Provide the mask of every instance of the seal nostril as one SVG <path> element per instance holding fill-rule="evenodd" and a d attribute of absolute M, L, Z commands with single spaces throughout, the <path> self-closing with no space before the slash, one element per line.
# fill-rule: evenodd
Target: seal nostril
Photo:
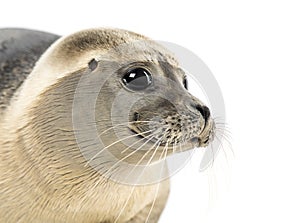
<path fill-rule="evenodd" d="M 208 107 L 206 106 L 197 105 L 195 106 L 196 108 L 201 114 L 205 120 L 206 122 L 210 116 L 210 111 Z"/>

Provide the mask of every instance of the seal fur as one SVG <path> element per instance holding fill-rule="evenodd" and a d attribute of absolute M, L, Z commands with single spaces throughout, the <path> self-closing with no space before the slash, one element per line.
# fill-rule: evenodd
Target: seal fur
<path fill-rule="evenodd" d="M 21 79 L 8 96 L 1 100 L 4 107 L 1 117 L 0 134 L 0 143 L 1 147 L 0 156 L 0 218 L 7 222 L 141 222 L 147 219 L 151 222 L 157 222 L 167 200 L 169 189 L 169 184 L 168 180 L 155 184 L 135 187 L 118 183 L 107 179 L 88 165 L 78 148 L 72 122 L 72 104 L 77 85 L 92 59 L 100 61 L 116 61 L 118 65 L 123 61 L 128 60 L 128 52 L 115 52 L 109 51 L 122 44 L 142 40 L 148 42 L 146 48 L 160 50 L 157 45 L 141 35 L 122 30 L 112 29 L 96 29 L 83 31 L 57 40 L 57 36 L 52 36 L 48 43 L 54 42 L 38 60 L 41 50 L 35 58 L 37 62 L 30 75 L 24 73 L 25 78 Z M 100 99 L 97 105 L 97 118 L 101 120 L 99 129 L 104 129 L 108 122 L 100 116 L 109 117 L 107 109 L 103 104 L 111 105 L 111 101 L 107 99 L 107 95 L 114 92 L 115 87 L 110 88 L 109 83 L 104 89 L 106 97 Z M 131 55 L 133 61 L 149 60 L 153 63 L 158 63 L 151 50 L 141 55 Z M 205 133 L 209 137 L 212 126 L 210 120 L 204 129 L 204 118 L 199 114 L 198 128 L 202 124 L 202 129 L 193 134 Z M 163 51 L 163 59 L 172 67 L 178 66 L 171 54 Z M 124 146 L 118 144 L 110 151 L 118 157 L 120 150 Z M 148 117 L 142 110 L 147 110 L 147 106 L 138 106 L 144 118 Z M 105 138 L 109 144 L 117 139 L 110 136 Z M 131 128 L 137 130 L 150 127 L 136 125 Z M 188 95 L 193 103 L 203 104 L 196 99 Z M 113 86 L 123 87 L 116 82 L 112 82 Z M 106 66 L 99 66 L 100 72 Z M 32 61 L 27 67 L 32 68 Z M 137 155 L 133 162 L 139 159 Z M 164 106 L 165 110 L 171 108 Z M 163 118 L 169 118 L 169 114 Z"/>

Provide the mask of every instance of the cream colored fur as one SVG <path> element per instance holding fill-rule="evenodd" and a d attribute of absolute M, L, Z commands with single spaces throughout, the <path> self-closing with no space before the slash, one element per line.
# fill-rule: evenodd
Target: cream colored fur
<path fill-rule="evenodd" d="M 157 198 L 148 222 L 157 222 L 167 200 L 169 188 L 169 181 L 147 186 L 138 186 L 122 185 L 106 179 L 93 169 L 85 165 L 86 161 L 82 156 L 78 148 L 73 131 L 71 113 L 73 94 L 79 77 L 76 72 L 87 68 L 88 63 L 92 58 L 103 59 L 105 52 L 115 45 L 135 39 L 146 39 L 139 35 L 120 30 L 100 29 L 83 31 L 61 39 L 52 45 L 40 59 L 32 72 L 12 100 L 11 104 L 0 119 L 0 222 L 88 222 L 113 222 L 118 218 L 118 222 L 141 222 L 145 221 L 152 206 L 152 202 Z M 90 40 L 90 44 L 79 46 L 77 40 L 87 38 L 90 36 L 111 38 L 106 43 Z M 160 190 L 156 196 L 158 186 Z"/>

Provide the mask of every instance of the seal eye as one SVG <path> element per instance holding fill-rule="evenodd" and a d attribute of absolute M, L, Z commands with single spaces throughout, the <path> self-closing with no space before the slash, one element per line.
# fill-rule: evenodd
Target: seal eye
<path fill-rule="evenodd" d="M 126 87 L 132 90 L 137 90 L 135 91 L 147 89 L 146 88 L 152 83 L 152 77 L 150 73 L 146 70 L 142 68 L 136 68 L 132 70 L 131 70 L 124 75 L 122 79 L 122 80 Z"/>
<path fill-rule="evenodd" d="M 187 89 L 188 91 L 188 84 L 187 77 L 184 77 L 183 84 L 186 90 Z"/>

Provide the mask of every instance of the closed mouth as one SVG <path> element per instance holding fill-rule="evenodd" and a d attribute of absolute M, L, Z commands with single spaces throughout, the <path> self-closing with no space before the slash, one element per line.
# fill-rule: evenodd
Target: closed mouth
<path fill-rule="evenodd" d="M 212 129 L 213 123 L 207 122 L 202 130 L 199 135 L 198 135 L 187 140 L 187 143 L 191 143 L 194 147 L 207 147 L 209 143 L 211 140 Z M 155 137 L 153 137 L 149 140 L 149 137 L 148 136 L 152 134 L 142 134 L 140 130 L 135 126 L 129 126 L 129 130 L 138 138 L 141 139 L 148 140 L 149 143 L 155 143 L 157 142 L 157 138 Z M 163 146 L 167 143 L 164 140 L 160 142 L 160 145 Z M 172 143 L 169 143 L 170 146 L 172 146 Z"/>
<path fill-rule="evenodd" d="M 131 128 L 129 128 L 132 133 L 134 133 L 134 135 L 137 135 L 135 136 L 141 139 L 145 139 L 145 136 L 144 136 L 138 132 Z"/>

